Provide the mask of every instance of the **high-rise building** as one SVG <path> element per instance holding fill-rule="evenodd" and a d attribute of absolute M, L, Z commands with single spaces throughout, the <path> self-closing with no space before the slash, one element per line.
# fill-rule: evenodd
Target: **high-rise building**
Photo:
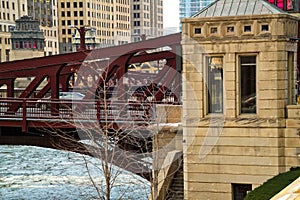
<path fill-rule="evenodd" d="M 132 38 L 132 42 L 140 41 L 140 40 L 148 38 L 158 37 L 163 35 L 163 1 L 161 0 L 147 0 L 143 1 L 135 0 L 131 0 L 131 22 L 132 32 L 131 30 Z"/>
<path fill-rule="evenodd" d="M 1 9 L 0 18 L 0 62 L 9 61 L 11 60 L 10 55 L 11 48 L 10 35 L 10 31 L 11 27 L 15 26 L 15 20 L 20 18 L 22 16 L 27 15 L 27 0 L 2 0 L 0 4 L 0 11 Z"/>
<path fill-rule="evenodd" d="M 70 0 L 68 1 L 60 0 L 58 1 L 59 37 L 59 43 L 60 53 L 70 52 L 73 50 L 72 45 L 72 41 L 77 45 L 76 38 L 72 39 L 77 35 L 76 31 L 82 27 L 87 27 L 86 31 L 95 31 L 87 34 L 90 38 L 91 34 L 94 38 L 95 44 L 86 45 L 86 49 L 90 49 L 102 47 L 122 44 L 130 42 L 130 5 L 129 0 L 119 0 L 115 1 L 103 0 L 102 1 L 96 0 L 85 0 L 81 1 L 77 0 Z"/>
<path fill-rule="evenodd" d="M 190 17 L 197 12 L 209 5 L 213 2 L 215 1 L 213 0 L 180 0 L 179 11 L 179 13 L 180 19 Z"/>
<path fill-rule="evenodd" d="M 32 17 L 35 20 L 39 20 L 41 30 L 44 32 L 45 39 L 44 54 L 45 56 L 51 55 L 58 54 L 58 28 L 57 7 L 57 0 L 28 0 L 28 13 L 27 15 Z"/>

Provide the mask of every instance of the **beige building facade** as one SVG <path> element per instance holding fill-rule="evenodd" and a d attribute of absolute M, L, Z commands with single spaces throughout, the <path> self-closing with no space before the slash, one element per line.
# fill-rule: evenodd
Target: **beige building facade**
<path fill-rule="evenodd" d="M 131 4 L 131 30 L 132 42 L 136 42 L 144 39 L 158 37 L 163 35 L 163 1 L 161 0 L 146 0 L 144 1 L 130 0 Z"/>
<path fill-rule="evenodd" d="M 0 60 L 1 62 L 13 60 L 21 56 L 12 55 L 12 49 L 10 29 L 16 26 L 15 21 L 19 19 L 24 16 L 31 16 L 34 20 L 39 20 L 41 29 L 44 33 L 45 39 L 44 51 L 43 55 L 51 55 L 58 54 L 58 38 L 57 15 L 57 0 L 49 0 L 45 1 L 37 0 L 3 0 L 0 4 L 1 13 L 0 18 L 0 34 L 1 56 Z M 28 58 L 30 54 L 35 55 L 35 52 L 28 52 L 28 50 L 22 53 Z"/>
<path fill-rule="evenodd" d="M 71 27 L 88 27 L 89 31 L 93 31 L 93 33 L 88 33 L 87 36 L 93 36 L 95 41 L 95 45 L 86 47 L 89 49 L 104 47 L 123 44 L 130 42 L 130 5 L 129 0 L 120 0 L 111 2 L 106 0 L 99 1 L 94 0 L 88 1 L 70 0 L 72 1 L 59 0 L 58 3 L 59 35 L 60 53 L 71 52 L 72 50 L 72 40 L 74 33 L 76 36 L 76 29 Z M 74 43 L 78 43 L 75 37 Z"/>
<path fill-rule="evenodd" d="M 244 0 L 236 0 L 230 1 L 220 0 L 190 18 L 182 20 L 183 76 L 183 141 L 184 199 L 242 199 L 248 191 L 253 189 L 272 177 L 300 164 L 299 155 L 300 142 L 297 128 L 299 108 L 291 105 L 296 103 L 295 85 L 296 81 L 296 72 L 297 42 L 293 38 L 298 38 L 298 18 L 288 14 L 261 0 L 250 1 Z M 239 4 L 239 7 L 233 6 Z"/>
<path fill-rule="evenodd" d="M 0 18 L 0 47 L 1 45 L 0 52 L 0 62 L 9 61 L 11 60 L 10 56 L 11 50 L 10 31 L 10 27 L 15 26 L 15 20 L 20 18 L 21 16 L 26 15 L 27 15 L 27 1 L 25 0 L 4 0 L 0 2 L 0 11 L 1 9 Z"/>
<path fill-rule="evenodd" d="M 44 32 L 45 40 L 44 51 L 44 55 L 47 56 L 54 55 L 59 53 L 58 40 L 58 25 L 57 0 L 28 0 L 28 14 L 26 15 L 33 17 L 33 19 L 38 20 L 39 20 L 40 24 L 40 29 Z"/>
<path fill-rule="evenodd" d="M 38 20 L 35 20 L 31 17 L 27 16 L 23 16 L 15 21 L 16 23 L 14 27 L 10 29 L 11 39 L 10 37 L 12 49 L 10 54 L 11 60 L 18 60 L 34 58 L 39 57 L 43 57 L 44 55 L 44 49 L 45 39 L 43 31 L 40 30 L 40 24 Z"/>

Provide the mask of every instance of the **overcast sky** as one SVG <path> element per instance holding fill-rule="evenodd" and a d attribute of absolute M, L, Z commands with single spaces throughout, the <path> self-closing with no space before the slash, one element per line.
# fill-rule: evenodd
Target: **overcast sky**
<path fill-rule="evenodd" d="M 178 27 L 179 25 L 179 0 L 164 0 L 164 27 Z"/>

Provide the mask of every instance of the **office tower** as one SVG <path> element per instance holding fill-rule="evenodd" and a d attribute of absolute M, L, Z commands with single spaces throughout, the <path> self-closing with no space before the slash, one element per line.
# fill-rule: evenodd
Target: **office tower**
<path fill-rule="evenodd" d="M 11 46 L 10 37 L 10 28 L 14 26 L 15 26 L 15 20 L 20 18 L 21 16 L 26 15 L 27 15 L 27 0 L 3 0 L 0 4 L 1 13 L 0 14 L 0 62 L 8 61 L 11 60 L 10 57 Z"/>
<path fill-rule="evenodd" d="M 57 0 L 28 0 L 28 16 L 32 16 L 33 20 L 38 20 L 40 24 L 41 29 L 44 33 L 45 38 L 44 55 L 48 56 L 49 55 L 58 54 L 58 33 L 57 4 Z"/>
<path fill-rule="evenodd" d="M 179 10 L 180 14 L 179 12 L 180 19 L 189 17 L 193 15 L 194 14 L 207 6 L 213 2 L 215 1 L 213 0 L 180 0 Z"/>
<path fill-rule="evenodd" d="M 74 51 L 74 45 L 78 47 L 78 29 L 85 27 L 87 37 L 93 37 L 88 40 L 86 47 L 88 49 L 99 48 L 109 46 L 122 44 L 130 42 L 130 7 L 129 0 L 119 0 L 115 1 L 105 0 L 100 1 L 98 0 L 85 0 L 81 1 L 77 0 L 68 0 L 70 1 L 59 0 L 58 3 L 59 34 L 59 43 L 60 53 L 64 53 Z M 94 40 L 94 44 L 89 42 Z M 74 44 L 72 49 L 72 40 Z"/>
<path fill-rule="evenodd" d="M 131 30 L 132 37 L 132 42 L 134 42 L 149 38 L 158 37 L 163 35 L 163 1 L 161 0 L 147 0 L 143 1 L 135 0 L 131 0 L 131 23 L 132 31 Z"/>

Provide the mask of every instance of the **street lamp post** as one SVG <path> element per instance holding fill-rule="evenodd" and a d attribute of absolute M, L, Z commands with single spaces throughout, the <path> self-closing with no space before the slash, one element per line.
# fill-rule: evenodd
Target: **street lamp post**
<path fill-rule="evenodd" d="M 85 39 L 85 35 L 86 31 L 91 30 L 91 29 L 92 28 L 83 26 L 79 27 L 73 25 L 69 27 L 74 28 L 79 32 L 80 36 L 80 48 L 77 50 L 82 51 L 86 50 Z"/>

